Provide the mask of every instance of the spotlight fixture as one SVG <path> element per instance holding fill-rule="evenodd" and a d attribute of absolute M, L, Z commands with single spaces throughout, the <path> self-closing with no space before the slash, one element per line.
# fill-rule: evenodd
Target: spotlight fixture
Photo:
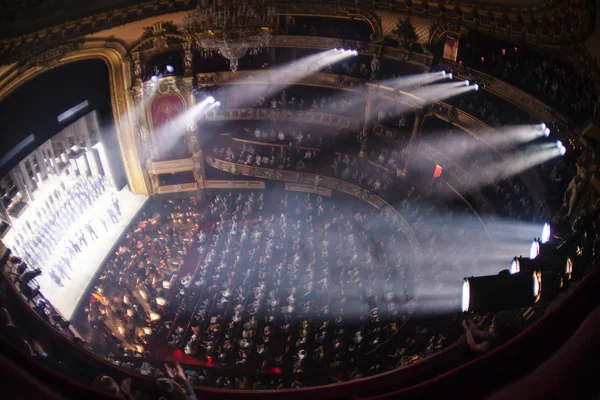
<path fill-rule="evenodd" d="M 465 86 L 469 86 L 470 83 L 469 80 L 465 80 Z"/>
<path fill-rule="evenodd" d="M 453 75 L 454 74 L 450 73 L 446 76 L 448 76 L 448 79 L 452 80 L 453 79 Z"/>
<path fill-rule="evenodd" d="M 538 239 L 534 239 L 530 247 L 529 258 L 532 260 L 537 258 L 537 257 L 540 253 L 540 243 Z"/>
<path fill-rule="evenodd" d="M 550 134 L 550 129 L 548 128 L 544 128 L 544 134 L 547 138 Z"/>
<path fill-rule="evenodd" d="M 558 273 L 568 281 L 571 277 L 573 270 L 573 262 L 581 252 L 578 252 L 578 247 L 573 247 L 564 242 L 559 245 L 551 242 L 541 243 L 539 239 L 535 239 L 532 244 L 530 252 L 530 258 L 516 257 L 512 259 L 510 272 L 515 273 L 536 271 L 549 272 L 554 272 Z"/>
<path fill-rule="evenodd" d="M 157 82 L 158 80 L 158 76 L 154 75 L 151 77 L 152 82 Z"/>
<path fill-rule="evenodd" d="M 503 272 L 497 275 L 464 278 L 462 289 L 462 311 L 485 312 L 493 312 L 530 306 L 539 300 L 542 290 L 542 282 L 541 273 L 537 272 L 529 273 L 511 274 Z"/>
<path fill-rule="evenodd" d="M 215 106 L 219 107 L 220 105 L 221 107 L 221 102 L 219 101 L 218 100 L 215 104 Z"/>
<path fill-rule="evenodd" d="M 444 70 L 442 71 L 440 72 L 442 72 L 442 76 L 446 76 L 446 71 Z"/>
<path fill-rule="evenodd" d="M 478 91 L 479 87 L 479 85 L 477 84 L 474 85 L 474 90 L 477 91 Z"/>
<path fill-rule="evenodd" d="M 545 123 L 543 121 L 541 124 L 543 130 L 545 130 L 547 127 Z"/>
<path fill-rule="evenodd" d="M 550 224 L 546 222 L 543 226 L 541 235 L 540 240 L 542 244 L 546 243 L 550 240 L 551 236 L 551 228 Z"/>
<path fill-rule="evenodd" d="M 207 100 L 209 104 L 215 103 L 215 98 L 213 96 L 209 96 L 206 100 Z"/>
<path fill-rule="evenodd" d="M 166 65 L 166 71 L 169 73 L 173 73 L 175 69 L 174 68 L 172 65 Z"/>
<path fill-rule="evenodd" d="M 563 156 L 565 155 L 566 151 L 566 147 L 562 146 L 559 150 L 560 150 L 560 155 Z"/>

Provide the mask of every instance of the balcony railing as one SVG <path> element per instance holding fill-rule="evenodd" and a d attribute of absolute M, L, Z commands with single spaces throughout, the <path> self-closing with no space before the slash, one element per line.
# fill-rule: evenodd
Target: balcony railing
<path fill-rule="evenodd" d="M 212 111 L 207 112 L 203 117 L 203 121 L 243 120 L 284 121 L 313 124 L 338 128 L 348 129 L 356 131 L 362 129 L 363 124 L 360 118 L 355 118 L 339 115 L 327 113 L 302 110 L 294 110 L 275 108 L 241 108 L 235 109 Z"/>

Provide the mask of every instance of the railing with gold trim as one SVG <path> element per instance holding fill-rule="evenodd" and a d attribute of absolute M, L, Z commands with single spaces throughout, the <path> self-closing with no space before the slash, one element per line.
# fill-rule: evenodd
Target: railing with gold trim
<path fill-rule="evenodd" d="M 196 181 L 192 183 L 187 183 L 172 185 L 164 185 L 158 187 L 156 193 L 159 194 L 163 194 L 183 192 L 194 191 L 199 190 L 199 185 Z"/>
<path fill-rule="evenodd" d="M 346 129 L 357 130 L 362 129 L 363 124 L 361 119 L 333 114 L 312 111 L 265 108 L 238 108 L 240 109 L 216 110 L 212 110 L 203 115 L 202 121 L 244 120 L 291 121 L 289 122 L 307 123 Z"/>
<path fill-rule="evenodd" d="M 266 189 L 265 181 L 253 180 L 205 180 L 204 183 L 206 189 Z"/>
<path fill-rule="evenodd" d="M 417 259 L 421 259 L 421 246 L 411 226 L 402 216 L 397 210 L 380 197 L 359 186 L 334 178 L 315 174 L 284 170 L 278 170 L 234 163 L 206 156 L 206 163 L 210 166 L 219 170 L 229 172 L 235 175 L 241 175 L 259 178 L 312 185 L 339 191 L 350 195 L 370 204 L 386 213 L 391 219 L 393 223 L 398 224 L 404 235 L 406 236 Z"/>
<path fill-rule="evenodd" d="M 164 161 L 152 161 L 148 167 L 148 172 L 152 174 L 163 174 L 180 172 L 187 171 L 194 171 L 194 162 L 192 158 L 170 160 Z"/>
<path fill-rule="evenodd" d="M 221 136 L 230 136 L 232 141 L 240 143 L 244 143 L 253 145 L 262 146 L 277 147 L 281 148 L 286 147 L 284 148 L 289 148 L 289 144 L 287 145 L 279 143 L 264 142 L 260 141 L 244 139 L 238 138 L 229 134 L 221 134 Z M 293 148 L 301 150 L 307 150 L 319 152 L 322 150 L 320 148 L 304 146 L 292 146 Z"/>
<path fill-rule="evenodd" d="M 256 84 L 279 85 L 301 85 L 331 88 L 362 93 L 366 91 L 365 80 L 357 78 L 339 75 L 316 72 L 297 80 L 293 79 L 286 80 L 285 77 L 274 76 L 271 70 L 253 70 L 251 71 L 238 71 L 234 73 L 230 71 L 202 73 L 196 74 L 197 82 L 198 86 L 230 85 L 231 84 Z"/>

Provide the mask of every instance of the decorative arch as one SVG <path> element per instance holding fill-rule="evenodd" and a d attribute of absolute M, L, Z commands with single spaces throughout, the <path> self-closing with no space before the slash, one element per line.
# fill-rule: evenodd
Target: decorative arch
<path fill-rule="evenodd" d="M 149 182 L 140 162 L 140 142 L 135 125 L 135 116 L 131 113 L 133 101 L 128 92 L 129 72 L 129 63 L 126 49 L 117 42 L 107 40 L 86 42 L 76 46 L 72 45 L 63 46 L 43 53 L 32 62 L 15 66 L 6 72 L 0 79 L 0 102 L 21 85 L 48 71 L 70 63 L 92 59 L 101 59 L 106 63 L 109 73 L 109 89 L 114 120 L 119 144 L 129 185 L 132 191 L 137 194 L 149 194 Z"/>

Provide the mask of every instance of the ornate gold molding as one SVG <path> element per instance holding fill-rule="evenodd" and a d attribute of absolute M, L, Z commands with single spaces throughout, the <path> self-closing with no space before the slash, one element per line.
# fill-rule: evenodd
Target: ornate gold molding
<path fill-rule="evenodd" d="M 186 192 L 195 191 L 199 190 L 199 186 L 197 182 L 188 183 L 173 185 L 169 185 L 159 186 L 155 192 L 155 194 L 165 194 L 182 192 Z"/>
<path fill-rule="evenodd" d="M 132 191 L 137 194 L 150 194 L 140 160 L 141 146 L 138 133 L 133 129 L 135 125 L 131 118 L 130 111 L 133 107 L 133 98 L 127 89 L 130 81 L 129 72 L 129 63 L 126 58 L 126 52 L 120 45 L 109 41 L 83 43 L 76 49 L 49 61 L 42 65 L 29 63 L 15 69 L 10 73 L 4 76 L 0 82 L 0 100 L 4 99 L 19 86 L 47 71 L 74 62 L 93 59 L 101 59 L 106 63 L 109 74 L 109 85 L 111 102 L 116 131 L 129 184 Z"/>
<path fill-rule="evenodd" d="M 302 123 L 307 123 L 339 128 L 343 128 L 353 130 L 358 130 L 362 128 L 362 123 L 360 119 L 332 114 L 317 112 L 297 110 L 277 109 L 242 108 L 240 109 L 235 109 L 212 111 L 207 112 L 203 117 L 202 121 L 242 120 L 286 121 Z"/>
<path fill-rule="evenodd" d="M 406 105 L 416 110 L 422 109 L 425 104 L 425 100 L 409 92 L 397 89 L 387 86 L 368 82 L 367 85 L 369 89 L 369 95 Z"/>
<path fill-rule="evenodd" d="M 416 259 L 421 259 L 421 249 L 420 244 L 411 226 L 402 216 L 397 210 L 380 197 L 359 186 L 334 178 L 325 176 L 301 172 L 264 168 L 241 164 L 234 163 L 222 160 L 206 157 L 206 163 L 212 167 L 224 171 L 229 172 L 235 175 L 241 175 L 273 180 L 311 185 L 339 191 L 354 196 L 360 200 L 368 203 L 384 212 L 391 218 L 393 223 L 398 224 L 401 230 L 408 240 L 414 253 Z"/>
<path fill-rule="evenodd" d="M 149 164 L 148 168 L 148 172 L 152 174 L 163 174 L 180 172 L 187 171 L 194 171 L 194 162 L 192 158 L 187 158 L 185 159 L 172 160 L 164 161 L 154 161 Z"/>

